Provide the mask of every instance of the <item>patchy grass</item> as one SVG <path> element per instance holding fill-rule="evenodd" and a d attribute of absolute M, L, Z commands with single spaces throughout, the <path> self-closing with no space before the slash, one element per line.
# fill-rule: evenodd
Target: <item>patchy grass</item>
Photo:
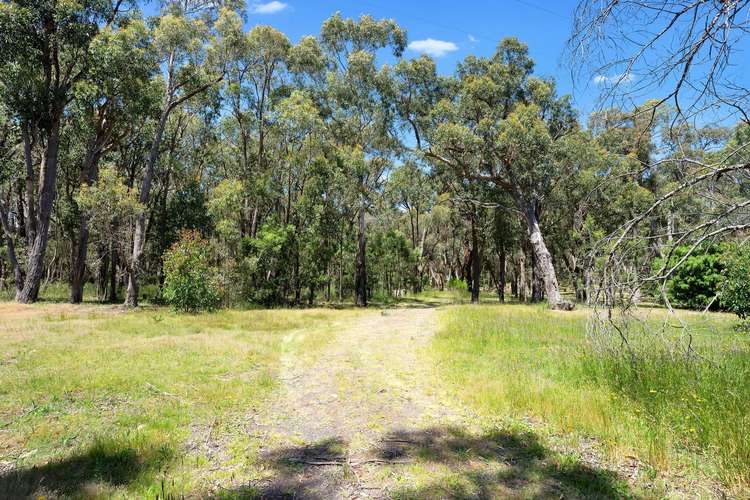
<path fill-rule="evenodd" d="M 750 340 L 732 330 L 733 319 L 728 315 L 712 314 L 707 322 L 702 315 L 684 313 L 684 318 L 694 326 L 696 349 L 711 361 L 688 365 L 657 350 L 644 353 L 638 364 L 633 365 L 626 358 L 592 354 L 584 334 L 589 311 L 579 310 L 571 313 L 551 312 L 540 306 L 503 305 L 499 306 L 461 306 L 443 311 L 442 328 L 433 345 L 440 373 L 453 389 L 455 394 L 481 413 L 493 417 L 524 417 L 545 423 L 552 431 L 596 438 L 615 461 L 634 456 L 650 465 L 654 471 L 701 470 L 733 489 L 746 493 L 750 480 L 750 367 Z"/>
<path fill-rule="evenodd" d="M 0 302 L 0 498 L 50 493 L 77 496 L 102 496 L 153 497 L 167 493 L 177 495 L 201 489 L 207 482 L 252 464 L 256 456 L 249 417 L 278 384 L 279 357 L 286 349 L 312 354 L 325 344 L 336 323 L 352 316 L 356 312 L 319 310 L 223 311 L 213 314 L 179 315 L 161 307 L 128 312 L 109 306 L 74 306 L 55 304 L 28 306 Z"/>

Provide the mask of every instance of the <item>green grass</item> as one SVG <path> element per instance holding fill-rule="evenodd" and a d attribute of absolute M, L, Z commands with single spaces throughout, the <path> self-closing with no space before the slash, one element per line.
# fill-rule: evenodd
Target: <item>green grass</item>
<path fill-rule="evenodd" d="M 154 497 L 165 492 L 175 495 L 202 490 L 207 482 L 240 469 L 253 468 L 255 442 L 247 431 L 250 415 L 277 386 L 279 359 L 286 349 L 312 354 L 325 343 L 335 322 L 354 314 L 346 311 L 307 310 L 249 311 L 230 310 L 200 315 L 179 315 L 161 307 L 129 312 L 107 306 L 73 306 L 58 304 L 26 306 L 0 302 L 0 461 L 14 462 L 14 473 L 0 473 L 0 497 L 21 496 L 43 489 L 72 496 Z M 208 444 L 218 442 L 219 454 Z M 303 330 L 306 335 L 288 335 Z"/>
<path fill-rule="evenodd" d="M 547 311 L 543 306 L 501 305 L 497 306 L 459 306 L 443 311 L 441 330 L 433 345 L 439 372 L 458 396 L 481 413 L 490 417 L 530 418 L 554 432 L 596 438 L 614 461 L 633 455 L 651 466 L 654 472 L 703 472 L 732 489 L 747 494 L 750 480 L 750 342 L 747 336 L 733 331 L 734 319 L 729 315 L 712 314 L 706 319 L 700 314 L 680 313 L 695 331 L 695 347 L 707 360 L 690 364 L 657 348 L 639 349 L 639 362 L 632 364 L 629 357 L 595 353 L 587 341 L 585 330 L 589 311 L 581 310 L 569 313 Z M 663 312 L 656 312 L 649 321 L 656 321 Z"/>

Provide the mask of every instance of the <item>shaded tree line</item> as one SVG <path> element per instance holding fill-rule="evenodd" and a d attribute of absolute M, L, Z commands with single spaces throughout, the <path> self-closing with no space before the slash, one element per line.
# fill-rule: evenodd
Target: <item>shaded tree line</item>
<path fill-rule="evenodd" d="M 599 110 L 582 123 L 568 96 L 558 96 L 554 80 L 537 76 L 526 45 L 514 38 L 503 39 L 490 57 L 467 56 L 450 75 L 439 75 L 431 57 L 404 58 L 408 34 L 392 19 L 329 17 L 316 35 L 293 42 L 275 28 L 260 25 L 245 31 L 242 5 L 229 2 L 165 2 L 159 14 L 146 19 L 136 6 L 115 1 L 85 0 L 75 5 L 48 0 L 31 4 L 14 0 L 0 7 L 0 212 L 3 252 L 0 256 L 0 283 L 24 303 L 36 301 L 45 282 L 67 281 L 71 303 L 82 302 L 86 283 L 94 286 L 97 300 L 137 305 L 141 297 L 187 300 L 175 286 L 192 286 L 211 305 L 248 302 L 270 305 L 352 300 L 356 305 L 464 282 L 475 303 L 482 289 L 523 301 L 545 301 L 553 308 L 567 309 L 598 294 L 596 274 L 603 266 L 601 246 L 613 244 L 607 238 L 702 169 L 675 169 L 669 161 L 689 147 L 707 161 L 726 162 L 750 140 L 747 124 L 684 126 L 676 136 L 670 124 L 678 110 L 666 102 Z M 623 265 L 635 272 L 669 256 L 680 243 L 681 230 L 719 201 L 682 192 L 652 211 L 664 223 L 639 232 Z M 715 193 L 734 203 L 746 199 L 747 185 L 728 175 Z"/>

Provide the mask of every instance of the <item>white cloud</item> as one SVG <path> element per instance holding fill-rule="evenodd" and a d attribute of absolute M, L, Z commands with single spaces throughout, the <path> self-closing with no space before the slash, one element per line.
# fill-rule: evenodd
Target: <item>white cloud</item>
<path fill-rule="evenodd" d="M 408 48 L 413 51 L 424 53 L 436 57 L 440 57 L 450 52 L 456 51 L 458 47 L 455 43 L 446 41 L 432 39 L 431 37 L 423 40 L 416 40 L 408 44 Z"/>
<path fill-rule="evenodd" d="M 593 79 L 594 83 L 599 84 L 614 84 L 625 83 L 630 82 L 634 80 L 634 76 L 631 73 L 625 74 L 620 73 L 612 76 L 600 75 L 596 75 Z"/>
<path fill-rule="evenodd" d="M 479 41 L 479 39 L 470 34 L 468 34 L 468 38 L 469 42 L 474 43 L 480 42 Z"/>
<path fill-rule="evenodd" d="M 280 12 L 288 8 L 288 4 L 275 0 L 265 3 L 257 3 L 253 4 L 251 8 L 251 12 L 257 14 L 272 14 Z"/>

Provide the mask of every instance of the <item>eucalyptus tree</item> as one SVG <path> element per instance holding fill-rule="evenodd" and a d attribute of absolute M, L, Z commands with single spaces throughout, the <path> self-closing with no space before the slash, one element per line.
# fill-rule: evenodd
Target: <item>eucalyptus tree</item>
<path fill-rule="evenodd" d="M 0 189 L 7 187 L 6 193 L 0 192 L 0 226 L 2 238 L 6 248 L 7 258 L 12 269 L 17 295 L 21 292 L 23 284 L 23 271 L 16 252 L 16 236 L 25 236 L 20 232 L 24 228 L 23 219 L 23 206 L 17 211 L 19 218 L 18 231 L 16 231 L 10 217 L 11 211 L 12 197 L 14 193 L 14 186 L 18 187 L 18 192 L 22 194 L 22 186 L 18 181 L 19 165 L 18 156 L 21 143 L 20 132 L 6 112 L 5 107 L 0 104 Z M 5 286 L 5 279 L 4 272 L 0 272 L 0 281 Z M 4 266 L 0 263 L 0 271 Z M 18 197 L 19 203 L 22 198 Z"/>
<path fill-rule="evenodd" d="M 426 215 L 430 210 L 434 200 L 435 193 L 429 177 L 415 161 L 407 161 L 393 171 L 389 177 L 386 187 L 386 193 L 398 210 L 403 210 L 408 220 L 408 233 L 414 260 L 413 292 L 417 293 L 422 291 L 423 275 L 426 263 L 425 252 L 425 244 L 429 225 L 424 222 Z"/>
<path fill-rule="evenodd" d="M 320 44 L 327 59 L 326 85 L 323 105 L 329 139 L 339 149 L 338 161 L 346 165 L 356 198 L 357 244 L 355 272 L 355 301 L 358 306 L 367 306 L 366 233 L 366 213 L 372 201 L 371 196 L 382 184 L 385 172 L 398 145 L 393 128 L 394 119 L 392 107 L 387 104 L 387 90 L 390 83 L 390 71 L 377 69 L 377 50 L 388 48 L 396 58 L 401 55 L 406 45 L 406 33 L 392 20 L 376 20 L 369 16 L 362 16 L 359 20 L 345 19 L 337 13 L 323 23 L 320 36 Z"/>
<path fill-rule="evenodd" d="M 576 118 L 568 97 L 557 97 L 554 82 L 532 77 L 534 62 L 529 58 L 527 46 L 511 37 L 502 41 L 490 58 L 467 57 L 458 67 L 456 92 L 451 99 L 443 99 L 431 110 L 436 126 L 427 129 L 428 143 L 423 148 L 425 156 L 435 162 L 451 169 L 464 181 L 484 183 L 500 188 L 509 194 L 524 220 L 537 265 L 543 279 L 548 303 L 551 308 L 566 308 L 571 306 L 562 299 L 554 265 L 543 235 L 540 220 L 544 202 L 555 179 L 568 168 L 562 161 L 571 133 L 577 130 Z"/>
<path fill-rule="evenodd" d="M 27 194 L 29 233 L 29 246 L 24 284 L 16 297 L 19 302 L 32 302 L 37 299 L 44 268 L 44 258 L 47 250 L 51 217 L 57 193 L 56 186 L 61 133 L 66 110 L 75 97 L 74 88 L 88 76 L 91 63 L 90 45 L 107 28 L 122 20 L 121 1 L 85 1 L 76 3 L 45 1 L 32 3 L 15 1 L 3 2 L 0 6 L 0 57 L 4 62 L 0 71 L 0 82 L 4 90 L 2 96 L 13 119 L 19 123 L 24 137 L 24 157 L 27 173 Z M 43 149 L 37 172 L 35 168 L 35 149 Z M 38 183 L 38 196 L 33 193 Z"/>
<path fill-rule="evenodd" d="M 172 112 L 194 97 L 206 91 L 224 79 L 227 60 L 235 57 L 241 35 L 242 23 L 238 14 L 229 8 L 221 8 L 213 24 L 209 26 L 205 10 L 188 8 L 184 4 L 168 3 L 159 17 L 153 20 L 153 43 L 159 63 L 164 67 L 164 74 L 159 76 L 163 87 L 160 108 L 139 192 L 139 204 L 148 205 L 151 193 L 151 187 L 161 150 L 163 134 Z M 146 213 L 144 212 L 137 218 L 134 229 L 132 253 L 128 265 L 128 283 L 125 306 L 138 306 L 138 282 L 146 236 Z"/>
<path fill-rule="evenodd" d="M 101 157 L 130 136 L 136 123 L 149 118 L 154 105 L 154 90 L 149 80 L 158 69 L 154 60 L 145 23 L 139 19 L 127 19 L 121 25 L 105 27 L 90 46 L 91 64 L 88 77 L 75 87 L 76 102 L 72 109 L 71 120 L 75 122 L 78 132 L 72 140 L 84 144 L 80 157 L 76 185 L 91 184 L 97 180 Z M 70 274 L 70 302 L 77 303 L 82 302 L 89 237 L 88 216 L 80 214 L 71 235 L 72 251 Z"/>
<path fill-rule="evenodd" d="M 286 67 L 288 54 L 292 46 L 286 35 L 269 26 L 256 26 L 250 32 L 243 34 L 238 43 L 237 56 L 229 61 L 224 92 L 224 98 L 229 108 L 231 119 L 226 123 L 234 139 L 234 147 L 237 151 L 238 175 L 243 179 L 248 191 L 248 196 L 244 203 L 252 210 L 250 233 L 254 237 L 258 226 L 259 211 L 264 200 L 264 182 L 269 172 L 269 164 L 267 139 L 268 129 L 271 124 L 269 117 L 275 100 L 279 98 L 279 94 L 286 85 L 288 81 Z"/>

